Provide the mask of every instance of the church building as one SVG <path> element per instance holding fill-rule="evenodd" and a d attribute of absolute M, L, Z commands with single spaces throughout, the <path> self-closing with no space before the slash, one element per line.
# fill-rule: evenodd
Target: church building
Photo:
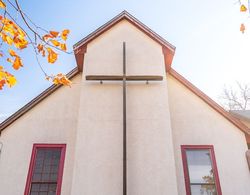
<path fill-rule="evenodd" d="M 73 83 L 71 88 L 57 85 L 53 85 L 36 97 L 30 102 L 0 124 L 0 195 L 250 195 L 250 157 L 248 148 L 250 131 L 250 124 L 245 123 L 234 114 L 226 111 L 171 67 L 175 52 L 175 47 L 127 12 L 124 11 L 74 45 L 74 50 L 77 67 L 67 74 Z"/>

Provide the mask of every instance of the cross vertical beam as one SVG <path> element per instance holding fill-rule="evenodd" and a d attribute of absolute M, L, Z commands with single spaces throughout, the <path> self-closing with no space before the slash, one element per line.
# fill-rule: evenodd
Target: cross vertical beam
<path fill-rule="evenodd" d="M 126 110 L 126 82 L 129 81 L 134 81 L 132 82 L 139 81 L 146 81 L 147 85 L 149 81 L 162 81 L 164 77 L 157 75 L 126 75 L 126 44 L 127 43 L 123 42 L 123 74 L 121 75 L 86 75 L 86 80 L 95 81 L 100 81 L 101 85 L 104 81 L 122 81 L 123 83 L 123 142 L 123 170 L 123 195 L 127 195 L 127 135 Z"/>
<path fill-rule="evenodd" d="M 124 41 L 123 44 L 123 195 L 127 195 L 127 139 L 126 122 L 126 45 Z"/>

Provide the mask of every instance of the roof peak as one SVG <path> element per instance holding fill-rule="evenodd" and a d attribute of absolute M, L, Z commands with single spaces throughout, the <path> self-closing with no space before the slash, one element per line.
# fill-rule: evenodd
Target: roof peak
<path fill-rule="evenodd" d="M 104 28 L 109 27 L 109 28 L 118 23 L 123 19 L 126 19 L 134 24 L 138 27 L 141 27 L 142 29 L 150 31 L 153 34 L 159 38 L 159 40 L 158 40 L 161 44 L 165 44 L 170 49 L 174 52 L 175 50 L 175 46 L 174 46 L 167 41 L 144 24 L 127 11 L 125 10 L 123 10 L 123 11 L 104 24 L 88 35 L 79 41 L 73 46 L 74 50 L 86 43 L 87 40 L 88 42 L 92 40 L 93 39 L 89 40 L 91 36 L 92 36 L 98 33 L 102 34 L 102 30 L 104 30 Z M 160 40 L 162 41 L 159 41 Z"/>
<path fill-rule="evenodd" d="M 85 52 L 86 53 L 87 49 L 87 45 L 96 38 L 104 33 L 120 22 L 124 19 L 126 19 L 129 23 L 133 25 L 139 30 L 158 43 L 162 46 L 165 60 L 166 70 L 167 71 L 170 69 L 175 51 L 175 46 L 174 46 L 167 41 L 144 24 L 125 10 L 113 18 L 82 39 L 73 46 L 74 51 L 79 71 L 83 71 L 84 57 Z"/>

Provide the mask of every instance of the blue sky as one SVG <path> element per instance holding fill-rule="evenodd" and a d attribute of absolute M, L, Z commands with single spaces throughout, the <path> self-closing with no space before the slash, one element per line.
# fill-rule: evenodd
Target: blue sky
<path fill-rule="evenodd" d="M 250 61 L 248 52 L 250 51 L 250 30 L 243 35 L 239 31 L 240 22 L 245 21 L 249 23 L 246 15 L 242 16 L 239 12 L 239 5 L 236 4 L 237 0 L 156 0 L 140 0 L 136 1 L 128 0 L 74 0 L 70 1 L 62 0 L 53 0 L 34 1 L 22 0 L 20 3 L 25 13 L 38 25 L 50 30 L 61 30 L 67 28 L 71 30 L 68 42 L 68 47 L 70 51 L 74 43 L 75 43 L 109 20 L 124 10 L 128 10 L 127 11 L 160 35 L 172 44 L 176 46 L 176 52 L 172 66 L 180 73 L 209 96 L 216 100 L 220 94 L 225 84 L 232 84 L 236 81 L 248 83 L 250 70 L 249 65 Z M 0 121 L 7 117 L 32 99 L 49 86 L 42 73 L 36 63 L 34 54 L 28 49 L 22 53 L 24 66 L 20 71 L 15 72 L 9 68 L 16 76 L 18 80 L 18 84 L 11 89 L 7 88 L 0 92 Z M 43 66 L 49 74 L 60 72 L 66 73 L 76 66 L 75 60 L 73 55 L 64 54 L 59 56 L 58 62 L 54 65 L 43 63 Z"/>

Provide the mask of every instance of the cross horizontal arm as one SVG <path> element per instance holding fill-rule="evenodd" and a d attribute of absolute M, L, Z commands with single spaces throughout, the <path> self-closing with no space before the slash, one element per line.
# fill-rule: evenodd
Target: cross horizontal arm
<path fill-rule="evenodd" d="M 136 75 L 130 76 L 114 75 L 87 75 L 86 78 L 86 80 L 94 80 L 103 81 L 107 80 L 108 81 L 112 81 L 123 80 L 124 76 L 126 81 L 159 81 L 163 80 L 163 78 L 162 76 L 154 75 Z"/>
<path fill-rule="evenodd" d="M 131 81 L 135 80 L 136 81 L 144 80 L 149 81 L 159 81 L 163 80 L 163 77 L 162 76 L 152 75 L 135 75 L 133 76 L 126 76 L 126 80 Z"/>

